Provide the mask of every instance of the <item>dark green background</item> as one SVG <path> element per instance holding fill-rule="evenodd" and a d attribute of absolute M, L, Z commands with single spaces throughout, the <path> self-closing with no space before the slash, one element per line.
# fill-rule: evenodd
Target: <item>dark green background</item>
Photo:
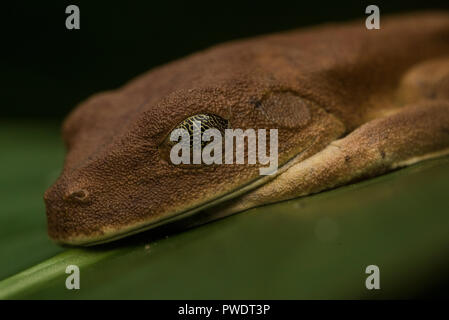
<path fill-rule="evenodd" d="M 371 1 L 241 1 L 234 3 L 227 1 L 211 1 L 202 3 L 162 1 L 21 1 L 14 4 L 2 5 L 1 51 L 6 56 L 0 60 L 1 80 L 1 106 L 0 117 L 53 117 L 60 119 L 79 102 L 95 92 L 117 88 L 132 78 L 153 67 L 223 41 L 331 21 L 345 20 L 365 15 L 364 10 Z M 439 8 L 448 7 L 447 0 L 413 1 L 377 1 L 383 14 L 428 8 Z M 69 4 L 78 4 L 81 12 L 81 30 L 65 29 L 65 7 Z"/>

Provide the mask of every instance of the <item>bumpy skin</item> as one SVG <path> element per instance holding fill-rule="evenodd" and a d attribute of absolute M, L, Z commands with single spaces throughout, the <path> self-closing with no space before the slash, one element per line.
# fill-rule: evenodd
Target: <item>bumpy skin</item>
<path fill-rule="evenodd" d="M 332 24 L 223 44 L 155 69 L 137 78 L 120 89 L 95 95 L 77 107 L 63 124 L 63 135 L 68 151 L 63 172 L 58 180 L 45 194 L 49 236 L 58 242 L 68 244 L 93 244 L 112 240 L 192 214 L 196 211 L 239 196 L 235 203 L 241 204 L 222 211 L 227 214 L 252 206 L 317 191 L 350 181 L 354 177 L 347 161 L 360 171 L 371 164 L 366 156 L 358 160 L 354 146 L 372 141 L 382 141 L 385 150 L 390 150 L 400 160 L 439 151 L 449 146 L 447 121 L 449 82 L 449 14 L 436 12 L 381 18 L 381 30 L 366 30 L 363 19 L 347 24 Z M 190 169 L 169 164 L 160 154 L 159 147 L 170 132 L 187 118 L 197 114 L 216 114 L 229 121 L 230 128 L 277 128 L 279 132 L 279 177 L 264 177 L 259 175 L 258 165 L 223 165 Z M 437 139 L 436 145 L 428 142 L 413 147 L 414 152 L 404 151 L 413 144 L 413 135 L 402 138 L 402 132 L 414 133 L 414 125 L 421 120 L 419 116 L 402 115 L 405 120 L 390 120 L 389 116 L 408 109 L 408 105 L 423 99 L 434 99 L 439 106 L 432 105 L 425 114 L 425 127 L 435 127 L 440 134 L 431 134 L 428 139 Z M 332 142 L 349 149 L 352 157 L 343 157 L 345 164 L 330 183 L 328 173 L 290 178 L 292 169 L 308 161 L 319 167 L 334 156 L 327 150 Z M 397 121 L 409 123 L 382 140 L 378 134 L 397 127 Z M 308 181 L 304 192 L 296 190 L 293 184 Z M 370 132 L 359 134 L 366 123 L 372 127 Z M 380 125 L 371 120 L 386 118 Z M 257 187 L 253 194 L 241 195 Z M 346 135 L 352 139 L 339 142 Z M 280 196 L 279 190 L 288 190 Z"/>

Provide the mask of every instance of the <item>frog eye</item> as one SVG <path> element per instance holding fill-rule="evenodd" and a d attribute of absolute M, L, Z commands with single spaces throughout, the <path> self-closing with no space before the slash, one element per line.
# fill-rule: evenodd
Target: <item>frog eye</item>
<path fill-rule="evenodd" d="M 170 136 L 172 132 L 178 129 L 184 129 L 190 136 L 190 148 L 193 148 L 194 128 L 200 130 L 201 136 L 207 129 L 216 129 L 220 131 L 223 137 L 224 135 L 225 129 L 229 128 L 229 121 L 217 115 L 213 114 L 196 114 L 185 119 L 174 128 L 172 130 L 164 140 L 159 148 L 162 156 L 165 160 L 169 159 L 170 150 L 174 145 L 178 143 L 177 141 L 171 141 Z M 211 142 L 202 141 L 201 139 L 201 148 Z"/>
<path fill-rule="evenodd" d="M 199 130 L 200 128 L 202 134 L 208 129 L 217 129 L 221 132 L 224 132 L 225 129 L 228 128 L 228 121 L 217 115 L 211 114 L 198 114 L 187 118 L 180 123 L 175 129 L 184 129 L 188 132 L 192 139 L 193 136 L 193 130 L 196 125 L 200 125 Z"/>

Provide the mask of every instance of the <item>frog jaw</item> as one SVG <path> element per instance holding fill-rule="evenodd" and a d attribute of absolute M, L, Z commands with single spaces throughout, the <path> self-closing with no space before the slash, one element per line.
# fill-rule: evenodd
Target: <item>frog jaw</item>
<path fill-rule="evenodd" d="M 63 238 L 53 238 L 54 241 L 62 245 L 75 246 L 92 246 L 106 243 L 117 240 L 139 233 L 176 222 L 187 219 L 204 210 L 212 208 L 232 200 L 257 188 L 276 178 L 292 166 L 303 160 L 312 154 L 314 149 L 317 147 L 315 139 L 308 147 L 297 154 L 278 169 L 276 174 L 270 175 L 260 176 L 254 180 L 240 187 L 235 190 L 192 208 L 187 209 L 164 214 L 162 218 L 151 221 L 144 221 L 120 227 L 112 226 L 105 226 L 100 230 L 89 235 L 83 234 L 77 234 Z M 194 225 L 204 223 L 221 217 L 214 216 L 206 221 L 200 219 Z M 232 214 L 237 212 L 227 212 L 226 215 Z"/>

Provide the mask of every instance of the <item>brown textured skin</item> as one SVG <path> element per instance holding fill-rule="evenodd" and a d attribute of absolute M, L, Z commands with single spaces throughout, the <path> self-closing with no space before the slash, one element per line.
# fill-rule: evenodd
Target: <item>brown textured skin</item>
<path fill-rule="evenodd" d="M 363 19 L 347 24 L 332 24 L 223 44 L 147 72 L 118 90 L 97 94 L 81 104 L 72 112 L 63 125 L 63 135 L 68 151 L 63 172 L 58 180 L 45 194 L 49 236 L 57 242 L 68 244 L 89 244 L 107 241 L 162 223 L 216 199 L 220 200 L 245 186 L 252 189 L 254 181 L 282 190 L 282 174 L 270 183 L 260 175 L 256 165 L 225 165 L 192 169 L 181 168 L 168 163 L 160 157 L 158 147 L 171 130 L 187 117 L 200 113 L 212 113 L 228 119 L 232 128 L 279 128 L 279 166 L 296 157 L 295 164 L 315 158 L 319 162 L 326 158 L 315 157 L 332 142 L 354 131 L 355 135 L 350 147 L 366 141 L 368 134 L 359 134 L 355 129 L 372 120 L 400 112 L 409 104 L 423 98 L 436 99 L 438 106 L 431 105 L 426 112 L 426 126 L 442 126 L 442 119 L 435 114 L 447 114 L 449 67 L 449 14 L 435 12 L 382 18 L 380 30 L 366 30 Z M 276 200 L 309 193 L 350 180 L 353 176 L 351 167 L 344 167 L 339 174 L 349 178 L 328 182 L 329 175 L 310 176 L 306 193 L 295 191 L 290 180 L 284 187 L 291 192 L 271 200 Z M 374 122 L 371 136 L 376 140 L 380 133 L 395 127 L 414 133 L 414 124 L 421 119 L 406 112 L 404 116 L 410 123 L 403 128 L 389 118 L 379 125 Z M 410 137 L 401 139 L 403 131 L 397 129 L 383 140 L 387 150 L 390 145 L 401 160 L 404 155 L 403 149 L 413 143 Z M 426 138 L 422 146 L 414 147 L 411 156 L 439 150 L 449 146 L 447 126 L 440 135 L 430 134 L 438 143 L 430 146 Z M 353 160 L 353 166 L 367 167 L 367 162 Z M 259 196 L 250 206 L 262 203 Z"/>

